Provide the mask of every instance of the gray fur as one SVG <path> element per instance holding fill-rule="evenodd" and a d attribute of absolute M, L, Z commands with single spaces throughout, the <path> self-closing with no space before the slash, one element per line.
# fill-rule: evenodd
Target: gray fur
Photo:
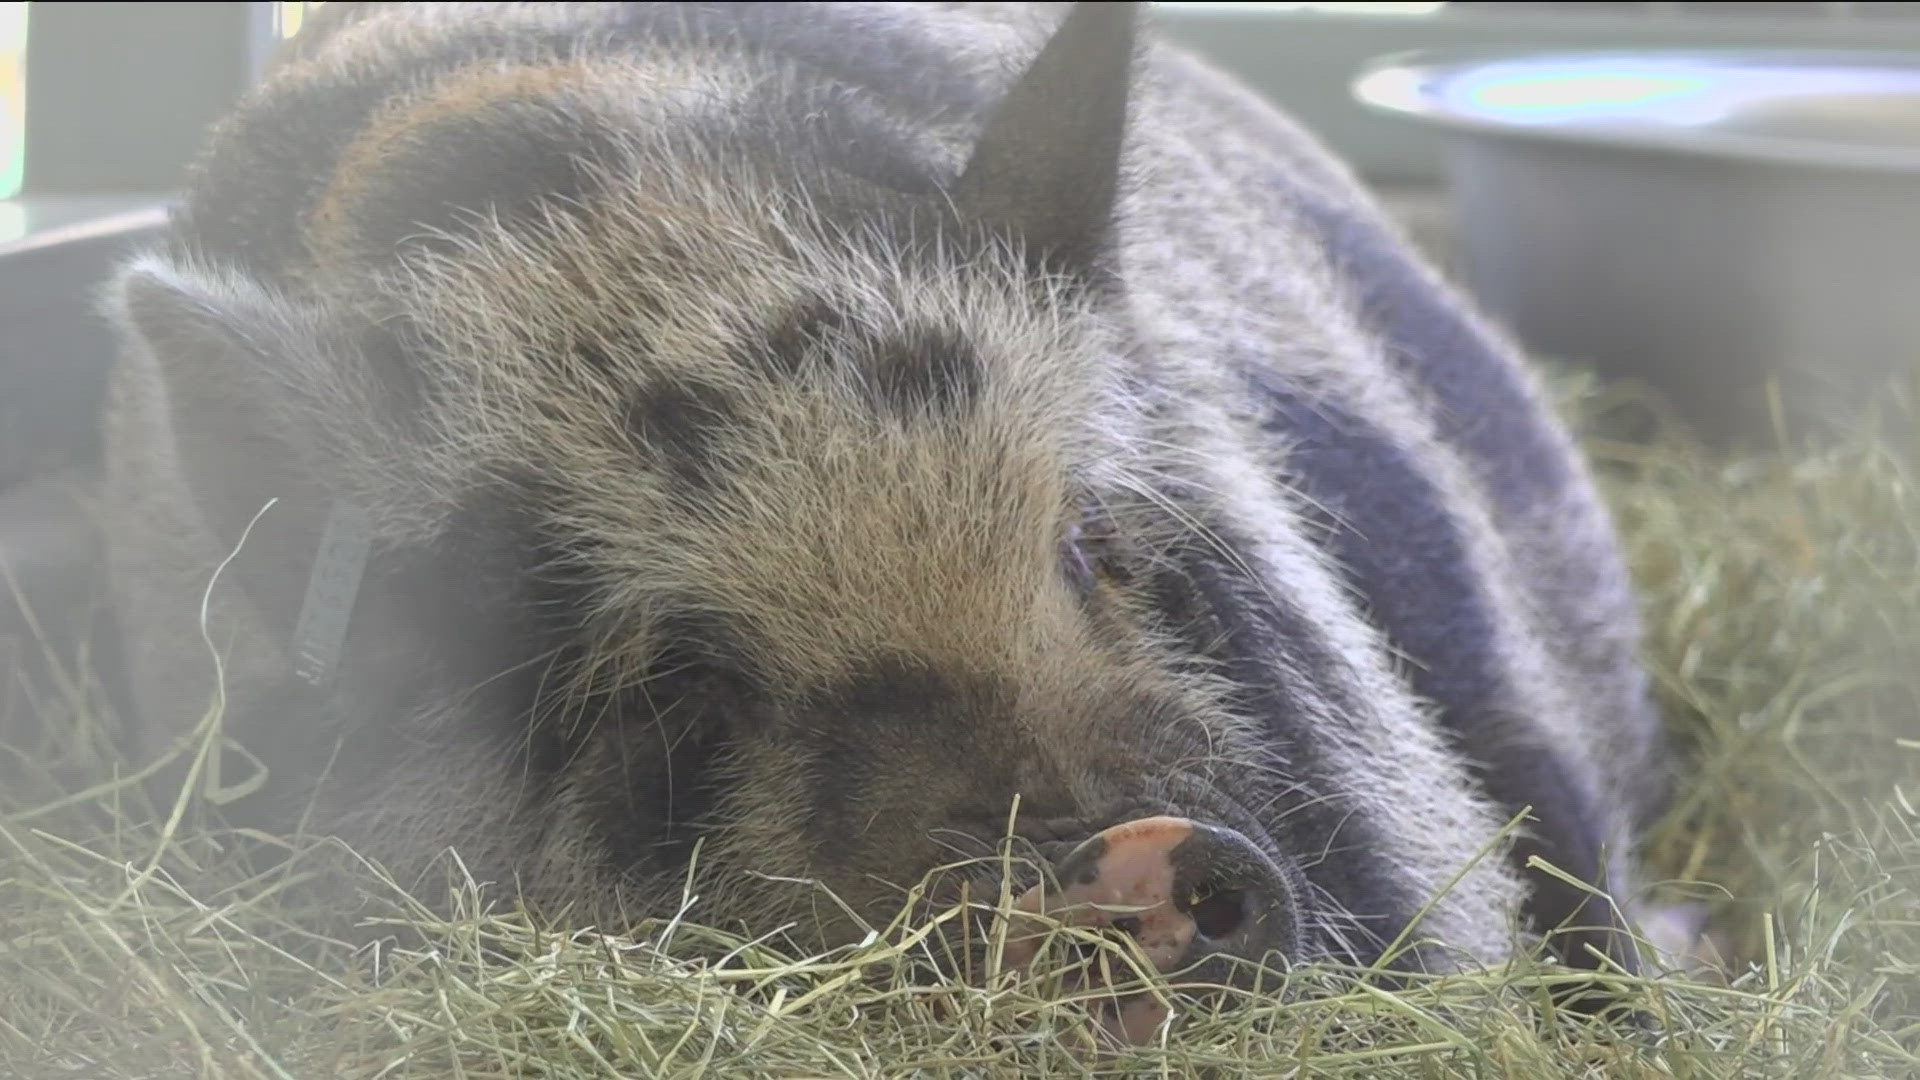
<path fill-rule="evenodd" d="M 1056 5 L 340 5 L 326 14 L 214 139 L 169 244 L 127 267 L 114 296 L 127 344 L 107 426 L 112 563 L 144 726 L 156 747 L 202 716 L 215 686 L 195 620 L 211 572 L 270 498 L 211 608 L 234 732 L 272 748 L 273 787 L 308 820 L 405 869 L 451 844 L 477 874 L 552 907 L 653 914 L 678 897 L 685 841 L 701 841 L 707 916 L 767 925 L 812 900 L 746 873 L 818 879 L 874 914 L 955 849 L 984 850 L 1017 794 L 1035 842 L 1087 834 L 1142 806 L 1208 816 L 1263 838 L 1311 884 L 1312 955 L 1369 955 L 1470 863 L 1528 791 L 1577 791 L 1544 854 L 1591 842 L 1622 889 L 1635 818 L 1649 805 L 1656 725 L 1635 660 L 1634 611 L 1605 514 L 1511 348 L 1408 251 L 1350 175 L 1281 115 L 1194 59 L 1155 42 L 1140 48 L 1118 169 L 1099 161 L 1113 94 L 1053 119 L 997 110 L 1061 17 Z M 1420 664 L 1328 537 L 1342 511 L 1304 499 L 1311 424 L 1290 433 L 1287 418 L 1334 417 L 1439 512 L 1375 536 L 1385 576 L 1432 536 L 1447 541 L 1471 593 L 1473 686 L 1418 679 Z M 286 636 L 325 508 L 338 499 L 367 509 L 377 544 L 339 683 L 316 710 L 286 698 Z M 1421 933 L 1480 961 L 1507 956 L 1526 885 L 1498 856 L 1475 864 L 1433 906 Z M 1462 422 L 1461 380 L 1487 387 L 1494 426 Z M 1110 213 L 1041 200 L 1105 184 L 1117 193 Z M 1021 156 L 1050 137 L 1086 139 L 1087 154 Z M 1464 611 L 1470 598 L 1437 584 L 1422 611 Z M 1453 339 L 1394 318 L 1427 304 Z"/>

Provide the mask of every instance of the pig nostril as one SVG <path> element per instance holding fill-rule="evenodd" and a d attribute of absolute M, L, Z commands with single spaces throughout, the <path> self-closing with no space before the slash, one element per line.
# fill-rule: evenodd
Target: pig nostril
<path fill-rule="evenodd" d="M 1202 890 L 1189 906 L 1188 912 L 1200 934 L 1207 938 L 1216 940 L 1229 936 L 1238 930 L 1245 920 L 1247 899 L 1246 891 L 1239 889 L 1221 889 L 1217 890 Z"/>

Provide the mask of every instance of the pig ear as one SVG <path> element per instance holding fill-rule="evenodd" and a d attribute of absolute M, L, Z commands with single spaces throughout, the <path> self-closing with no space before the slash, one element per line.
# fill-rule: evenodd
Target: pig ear
<path fill-rule="evenodd" d="M 235 545 L 258 515 L 259 523 L 248 536 L 246 556 L 234 563 L 242 588 L 255 599 L 290 619 L 301 581 L 296 568 L 310 551 L 329 506 L 323 486 L 317 483 L 321 429 L 312 402 L 320 368 L 327 360 L 316 314 L 237 275 L 187 268 L 155 256 L 128 266 L 111 286 L 107 307 L 131 349 L 147 354 L 164 395 L 173 449 L 194 507 L 221 545 Z"/>
<path fill-rule="evenodd" d="M 953 192 L 956 205 L 968 217 L 1013 231 L 1040 262 L 1069 272 L 1087 270 L 1096 263 L 1107 236 L 1115 202 L 1125 130 L 1139 3 L 1078 3 L 994 112 Z"/>

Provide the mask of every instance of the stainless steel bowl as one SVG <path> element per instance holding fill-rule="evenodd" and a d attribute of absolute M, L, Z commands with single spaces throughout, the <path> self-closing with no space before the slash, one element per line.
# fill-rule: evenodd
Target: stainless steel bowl
<path fill-rule="evenodd" d="M 1451 59 L 1395 57 L 1375 63 L 1357 79 L 1354 92 L 1368 105 L 1440 125 L 1446 130 L 1459 268 L 1484 304 L 1535 351 L 1590 362 L 1663 388 L 1712 435 L 1737 435 L 1765 422 L 1769 380 L 1791 419 L 1849 420 L 1920 359 L 1920 53 L 1635 51 Z"/>

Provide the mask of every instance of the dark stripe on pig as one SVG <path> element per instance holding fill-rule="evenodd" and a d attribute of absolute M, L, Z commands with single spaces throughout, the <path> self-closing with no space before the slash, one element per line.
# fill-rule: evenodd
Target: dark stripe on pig
<path fill-rule="evenodd" d="M 1531 805 L 1534 820 L 1512 854 L 1533 889 L 1525 912 L 1543 932 L 1563 924 L 1608 927 L 1616 924 L 1607 905 L 1550 875 L 1526 869 L 1529 857 L 1537 855 L 1586 882 L 1600 882 L 1602 826 L 1591 785 L 1539 739 L 1537 724 L 1512 712 L 1516 695 L 1506 680 L 1507 662 L 1485 589 L 1468 560 L 1455 515 L 1422 469 L 1384 433 L 1328 401 L 1308 399 L 1269 382 L 1256 386 L 1269 416 L 1265 428 L 1290 444 L 1287 484 L 1302 495 L 1303 512 L 1394 647 L 1409 658 L 1415 692 L 1439 704 L 1441 725 L 1487 792 L 1509 815 Z M 1581 967 L 1594 965 L 1578 946 L 1592 934 L 1563 941 L 1562 958 Z"/>

